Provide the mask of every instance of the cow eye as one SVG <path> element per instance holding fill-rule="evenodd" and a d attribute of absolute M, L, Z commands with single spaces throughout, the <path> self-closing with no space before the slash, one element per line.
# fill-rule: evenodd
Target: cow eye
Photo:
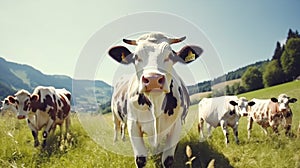
<path fill-rule="evenodd" d="M 139 56 L 138 58 L 138 55 L 135 55 L 135 61 L 140 62 L 142 62 L 142 60 Z"/>

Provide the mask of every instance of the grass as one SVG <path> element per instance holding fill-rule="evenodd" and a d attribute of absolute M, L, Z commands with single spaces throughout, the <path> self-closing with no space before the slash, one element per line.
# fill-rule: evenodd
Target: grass
<path fill-rule="evenodd" d="M 48 146 L 44 149 L 33 147 L 33 139 L 25 120 L 18 120 L 12 117 L 4 116 L 0 118 L 0 167 L 105 167 L 135 167 L 132 155 L 132 150 L 127 136 L 126 143 L 121 141 L 114 144 L 112 143 L 113 135 L 112 123 L 110 114 L 102 116 L 96 116 L 80 114 L 79 117 L 73 115 L 70 135 L 61 142 L 58 128 L 55 135 L 50 135 L 47 142 Z M 247 139 L 247 119 L 243 117 L 240 121 L 239 130 L 240 145 L 235 145 L 232 130 L 230 130 L 230 143 L 227 148 L 224 143 L 224 137 L 219 127 L 212 131 L 212 137 L 205 142 L 199 142 L 199 137 L 197 129 L 197 104 L 191 107 L 185 126 L 181 140 L 178 145 L 176 150 L 174 167 L 189 167 L 184 164 L 188 159 L 185 153 L 186 144 L 192 147 L 193 154 L 196 158 L 193 162 L 193 167 L 206 167 L 211 159 L 215 159 L 215 166 L 224 168 L 228 167 L 247 168 L 254 168 L 259 167 L 263 168 L 300 167 L 300 138 L 295 137 L 286 137 L 283 132 L 279 135 L 272 134 L 267 136 L 263 134 L 262 130 L 255 122 L 253 126 L 252 136 L 250 140 Z M 298 102 L 291 104 L 294 114 L 292 130 L 295 135 L 300 119 L 300 82 L 296 81 L 244 94 L 238 96 L 244 96 L 249 99 L 254 98 L 265 98 L 276 97 L 281 93 L 285 93 L 292 97 L 298 98 Z M 160 155 L 148 156 L 147 168 L 161 167 Z"/>

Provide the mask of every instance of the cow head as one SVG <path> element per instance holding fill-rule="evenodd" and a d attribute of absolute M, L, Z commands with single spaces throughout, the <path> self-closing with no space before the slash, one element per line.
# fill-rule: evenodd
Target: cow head
<path fill-rule="evenodd" d="M 20 119 L 25 119 L 27 115 L 30 102 L 30 93 L 28 91 L 21 89 L 23 90 L 18 91 L 15 95 L 15 97 L 11 96 L 8 97 L 10 103 L 14 104 L 16 106 L 17 112 L 17 118 Z"/>
<path fill-rule="evenodd" d="M 2 104 L 2 108 L 1 106 L 0 111 L 7 110 L 9 109 L 15 112 L 16 111 L 17 111 L 15 104 L 11 103 L 10 104 L 9 97 L 6 98 L 2 101 L 0 103 Z"/>
<path fill-rule="evenodd" d="M 233 100 L 229 102 L 231 105 L 236 106 L 237 109 L 236 110 L 239 114 L 239 115 L 243 116 L 247 116 L 248 115 L 249 107 L 250 106 L 252 106 L 256 103 L 252 101 L 248 102 L 248 100 L 244 97 L 240 97 L 239 100 L 235 101 L 233 101 Z"/>
<path fill-rule="evenodd" d="M 291 98 L 289 97 L 285 94 L 280 94 L 278 97 L 278 99 L 273 97 L 272 99 L 271 97 L 271 101 L 275 103 L 278 103 L 279 107 L 278 106 L 279 110 L 279 111 L 283 112 L 288 111 L 290 110 L 289 103 L 294 103 L 298 100 L 295 98 Z"/>
<path fill-rule="evenodd" d="M 183 41 L 185 37 L 174 39 L 169 38 L 160 33 L 150 33 L 142 36 L 136 40 L 130 40 L 124 39 L 123 41 L 128 44 L 137 46 L 136 47 L 134 52 L 129 51 L 126 47 L 122 46 L 117 46 L 110 49 L 108 53 L 115 60 L 120 63 L 124 64 L 128 64 L 132 63 L 135 67 L 137 77 L 139 81 L 139 87 L 138 89 L 139 93 L 162 92 L 169 93 L 170 89 L 171 81 L 173 73 L 173 65 L 178 62 L 184 63 L 184 64 L 192 62 L 196 59 L 201 55 L 203 51 L 200 47 L 196 46 L 185 46 L 178 52 L 172 51 L 171 44 L 177 43 Z"/>

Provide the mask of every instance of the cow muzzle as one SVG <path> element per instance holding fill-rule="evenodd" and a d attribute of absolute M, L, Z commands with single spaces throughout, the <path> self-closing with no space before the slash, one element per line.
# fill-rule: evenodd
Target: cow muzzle
<path fill-rule="evenodd" d="M 164 88 L 166 81 L 166 79 L 164 75 L 156 73 L 148 73 L 150 74 L 143 75 L 141 79 L 142 88 L 141 89 L 142 92 L 163 92 L 165 90 Z"/>
<path fill-rule="evenodd" d="M 24 115 L 18 115 L 17 117 L 19 120 L 24 119 L 27 117 Z"/>

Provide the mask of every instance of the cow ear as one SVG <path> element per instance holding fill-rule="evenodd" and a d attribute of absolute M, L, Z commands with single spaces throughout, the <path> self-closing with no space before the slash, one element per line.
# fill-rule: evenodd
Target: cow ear
<path fill-rule="evenodd" d="M 275 103 L 279 102 L 278 101 L 278 99 L 273 97 L 272 99 L 271 97 L 271 101 Z"/>
<path fill-rule="evenodd" d="M 252 101 L 248 102 L 249 107 L 250 106 L 252 106 L 256 103 L 253 101 Z"/>
<path fill-rule="evenodd" d="M 37 102 L 39 98 L 39 96 L 35 94 L 31 96 L 30 99 L 31 102 Z"/>
<path fill-rule="evenodd" d="M 232 100 L 229 102 L 229 103 L 234 106 L 238 105 L 238 103 Z"/>
<path fill-rule="evenodd" d="M 8 98 L 9 102 L 14 104 L 15 102 L 16 104 L 16 100 L 13 96 L 9 96 Z"/>
<path fill-rule="evenodd" d="M 294 103 L 298 100 L 295 98 L 291 98 L 290 100 L 289 98 L 289 103 Z"/>
<path fill-rule="evenodd" d="M 122 46 L 114 46 L 116 47 L 112 47 L 109 51 L 110 52 L 108 52 L 111 57 L 118 62 L 124 64 L 128 64 L 133 62 L 132 55 L 132 54 L 126 47 Z"/>
<path fill-rule="evenodd" d="M 177 54 L 181 59 L 180 63 L 181 62 L 184 63 L 188 63 L 192 62 L 198 58 L 202 53 L 203 52 L 202 48 L 201 48 L 197 46 L 186 46 L 182 48 Z"/>

